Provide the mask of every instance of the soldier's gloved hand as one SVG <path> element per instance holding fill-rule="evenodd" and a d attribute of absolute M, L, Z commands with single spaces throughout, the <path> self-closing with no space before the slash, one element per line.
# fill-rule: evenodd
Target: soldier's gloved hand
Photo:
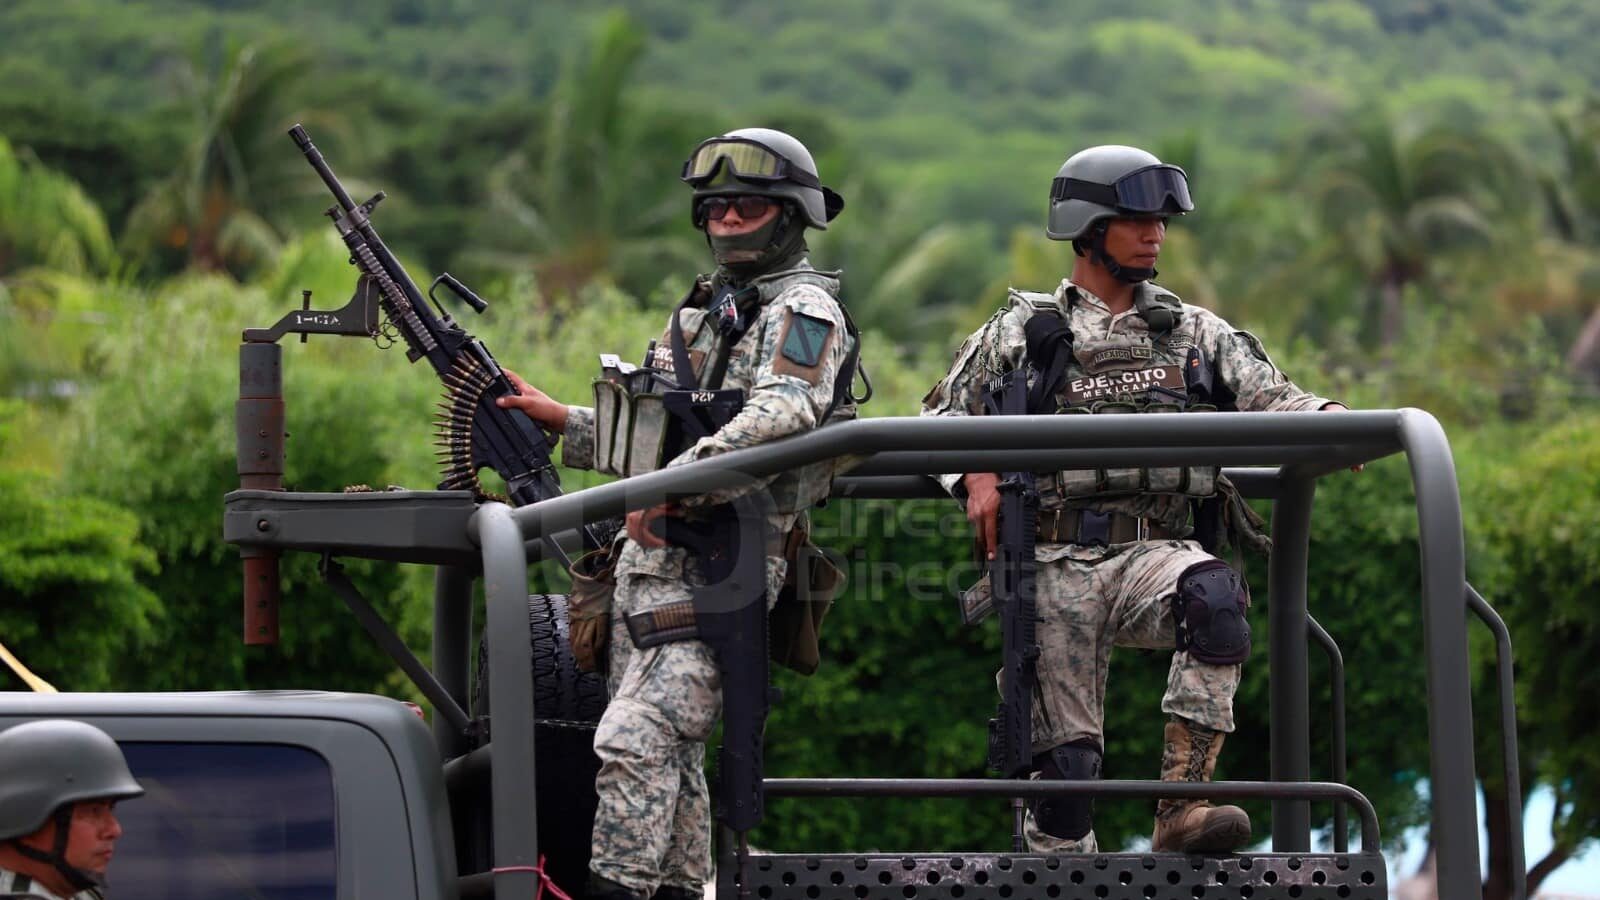
<path fill-rule="evenodd" d="M 966 514 L 969 521 L 974 527 L 979 551 L 986 560 L 993 560 L 997 541 L 997 528 L 1000 499 L 997 489 L 999 477 L 996 473 L 969 473 L 964 476 L 963 483 L 967 493 Z"/>
<path fill-rule="evenodd" d="M 502 367 L 502 370 L 520 395 L 497 398 L 497 405 L 503 408 L 518 408 L 549 431 L 564 432 L 568 411 L 567 405 L 558 402 L 530 384 L 510 369 Z"/>

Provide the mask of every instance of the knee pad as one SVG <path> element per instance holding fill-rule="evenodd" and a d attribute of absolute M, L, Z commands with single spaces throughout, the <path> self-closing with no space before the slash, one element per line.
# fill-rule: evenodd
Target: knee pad
<path fill-rule="evenodd" d="M 1210 559 L 1191 565 L 1178 577 L 1177 592 L 1173 600 L 1177 650 L 1187 650 L 1192 658 L 1200 662 L 1217 665 L 1241 664 L 1251 653 L 1251 630 L 1246 617 L 1247 595 L 1240 575 L 1220 560 Z"/>
<path fill-rule="evenodd" d="M 1082 739 L 1059 745 L 1035 757 L 1034 762 L 1041 779 L 1075 781 L 1099 780 L 1101 770 L 1102 752 L 1093 740 Z M 1055 837 L 1067 840 L 1079 840 L 1092 829 L 1093 799 L 1087 796 L 1049 797 L 1034 801 L 1031 806 L 1035 822 L 1041 830 Z"/>

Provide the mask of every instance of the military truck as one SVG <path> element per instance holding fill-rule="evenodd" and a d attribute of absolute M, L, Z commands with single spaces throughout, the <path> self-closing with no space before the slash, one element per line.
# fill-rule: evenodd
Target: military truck
<path fill-rule="evenodd" d="M 577 892 L 584 881 L 595 802 L 592 734 L 607 701 L 603 681 L 577 670 L 567 633 L 566 597 L 530 590 L 530 562 L 566 563 L 571 551 L 603 545 L 603 523 L 671 497 L 700 494 L 844 456 L 859 464 L 834 484 L 833 501 L 941 497 L 934 472 L 1035 472 L 1118 466 L 1220 465 L 1243 495 L 1273 501 L 1267 652 L 1270 681 L 1270 781 L 1213 783 L 846 778 L 750 779 L 769 796 L 987 796 L 1012 800 L 1048 796 L 1253 798 L 1271 800 L 1271 851 L 1257 853 L 1036 855 L 1016 851 L 767 853 L 750 848 L 747 831 L 718 830 L 716 891 L 720 900 L 863 900 L 867 898 L 1386 898 L 1386 872 L 1373 805 L 1344 778 L 1343 668 L 1337 644 L 1309 613 L 1306 554 L 1317 477 L 1399 452 L 1407 456 L 1416 490 L 1431 761 L 1429 777 L 1440 898 L 1481 897 L 1468 660 L 1468 613 L 1484 621 L 1496 636 L 1506 781 L 1513 793 L 1518 783 L 1508 631 L 1465 578 L 1461 513 L 1450 448 L 1436 419 L 1416 409 L 1309 415 L 1275 413 L 1133 416 L 1021 416 L 861 420 L 563 495 L 550 462 L 548 435 L 493 402 L 512 388 L 486 348 L 448 316 L 434 294 L 441 287 L 480 313 L 487 304 L 447 273 L 423 293 L 380 240 L 370 218 L 383 193 L 357 205 L 299 125 L 289 133 L 339 203 L 328 211 L 361 275 L 345 308 L 293 311 L 271 328 L 244 331 L 237 424 L 240 489 L 225 497 L 224 538 L 240 547 L 245 573 L 244 640 L 276 641 L 279 556 L 300 551 L 321 556 L 323 577 L 428 701 L 431 726 L 403 703 L 378 697 L 309 692 L 57 695 L 0 694 L 0 726 L 57 715 L 88 720 L 119 740 L 149 795 L 125 808 L 127 833 L 117 855 L 118 894 L 206 898 L 229 896 L 527 900 L 554 884 Z M 279 339 L 289 333 L 350 335 L 406 345 L 410 360 L 428 360 L 450 392 L 440 423 L 446 487 L 470 489 L 322 494 L 283 492 L 285 420 Z M 431 665 L 425 667 L 341 571 L 342 557 L 436 566 Z M 1312 781 L 1308 656 L 1313 642 L 1330 656 L 1335 750 L 1323 781 Z M 1515 898 L 1525 897 L 1519 796 L 1507 803 Z M 1335 803 L 1332 850 L 1312 851 L 1310 802 Z M 500 472 L 515 507 L 486 497 L 476 474 L 483 467 Z M 486 612 L 474 660 L 473 592 L 480 581 Z M 1348 809 L 1359 817 L 1360 849 L 1346 847 Z M 761 562 L 740 557 L 731 568 L 760 580 Z M 764 552 L 759 538 L 735 551 Z"/>
<path fill-rule="evenodd" d="M 595 761 L 587 745 L 605 700 L 603 683 L 575 669 L 565 639 L 564 597 L 529 591 L 529 566 L 581 525 L 614 518 L 665 493 L 689 493 L 846 454 L 867 460 L 835 485 L 834 502 L 938 496 L 933 472 L 1186 463 L 1219 464 L 1248 497 L 1271 498 L 1273 509 L 1267 645 L 1271 684 L 1271 781 L 1204 784 L 923 779 L 767 779 L 773 796 L 1198 796 L 1271 800 L 1271 850 L 1218 857 L 1148 853 L 1069 856 L 916 847 L 893 853 L 762 853 L 725 829 L 719 834 L 717 896 L 773 898 L 1098 897 L 1383 898 L 1388 891 L 1375 811 L 1355 786 L 1343 784 L 1343 673 L 1336 644 L 1308 612 L 1307 539 L 1317 477 L 1397 452 L 1407 455 L 1416 488 L 1431 759 L 1433 833 L 1441 898 L 1481 897 L 1467 642 L 1469 613 L 1487 623 L 1497 637 L 1506 766 L 1516 766 L 1509 637 L 1498 617 L 1465 580 L 1460 505 L 1448 443 L 1437 421 L 1420 410 L 1387 410 L 1324 416 L 1221 413 L 1191 416 L 864 420 L 514 508 L 461 491 L 389 491 L 340 495 L 241 489 L 226 497 L 225 538 L 251 553 L 317 552 L 330 583 L 429 700 L 432 727 L 404 703 L 380 697 L 308 692 L 173 694 L 0 695 L 0 728 L 32 717 L 65 716 L 91 721 L 121 741 L 150 795 L 125 807 L 127 830 L 115 869 L 119 896 L 516 897 L 538 896 L 542 876 L 579 889 L 586 860 Z M 344 557 L 427 563 L 437 567 L 431 668 L 422 665 L 337 570 Z M 1308 655 L 1314 642 L 1335 662 L 1335 757 L 1323 781 L 1312 781 Z M 1332 851 L 1312 851 L 1309 802 L 1333 800 L 1359 817 L 1360 847 L 1345 848 L 1341 817 Z M 486 602 L 483 638 L 474 661 L 473 590 L 479 580 Z M 1523 897 L 1520 822 L 1512 817 L 1517 891 Z"/>

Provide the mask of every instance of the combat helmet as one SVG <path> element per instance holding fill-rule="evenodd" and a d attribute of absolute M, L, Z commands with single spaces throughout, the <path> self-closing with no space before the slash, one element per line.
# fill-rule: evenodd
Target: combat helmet
<path fill-rule="evenodd" d="M 742 128 L 708 139 L 697 146 L 683 166 L 681 179 L 694 188 L 691 210 L 695 208 L 703 197 L 742 194 L 784 198 L 793 202 L 807 226 L 821 230 L 844 208 L 842 196 L 821 184 L 814 158 L 801 141 L 784 132 L 767 128 Z"/>
<path fill-rule="evenodd" d="M 24 855 L 52 865 L 80 891 L 97 883 L 92 876 L 66 863 L 64 858 L 74 802 L 127 799 L 144 795 L 144 788 L 135 780 L 117 743 L 103 731 L 87 723 L 71 720 L 41 720 L 20 724 L 0 732 L 0 841 L 9 841 Z M 44 853 L 17 840 L 38 831 L 54 819 L 57 828 L 52 851 Z"/>
<path fill-rule="evenodd" d="M 1052 182 L 1046 235 L 1053 240 L 1080 240 L 1087 236 L 1095 223 L 1118 216 L 1179 215 L 1194 210 L 1186 174 L 1180 167 L 1163 163 L 1153 154 L 1134 147 L 1119 145 L 1102 145 L 1085 149 L 1067 158 Z"/>

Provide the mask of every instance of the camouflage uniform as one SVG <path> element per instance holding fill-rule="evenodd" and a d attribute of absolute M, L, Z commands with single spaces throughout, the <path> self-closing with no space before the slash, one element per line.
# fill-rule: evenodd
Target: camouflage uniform
<path fill-rule="evenodd" d="M 689 587 L 699 576 L 680 547 L 647 548 L 627 540 L 618 559 L 609 662 L 611 700 L 597 730 L 594 747 L 601 760 L 591 870 L 608 880 L 647 893 L 664 884 L 697 895 L 711 875 L 709 802 L 703 767 L 704 747 L 722 708 L 716 655 L 701 641 L 672 642 L 642 650 L 633 647 L 623 620 L 627 615 L 690 599 Z M 721 387 L 745 390 L 743 411 L 713 435 L 700 441 L 669 463 L 675 466 L 807 431 L 822 424 L 834 400 L 835 382 L 853 344 L 837 297 L 838 280 L 801 262 L 798 268 L 753 279 L 761 298 L 751 326 L 732 348 Z M 751 490 L 765 489 L 775 504 L 766 526 L 771 537 L 789 531 L 804 510 L 828 493 L 836 466 L 826 462 L 682 502 L 687 514 Z M 710 364 L 724 339 L 702 308 L 687 307 L 679 315 L 697 384 L 709 388 Z M 589 468 L 594 456 L 595 418 L 591 408 L 572 407 L 566 422 L 564 464 Z M 817 365 L 797 365 L 783 350 L 790 328 L 820 329 L 816 322 L 829 326 Z M 782 555 L 767 556 L 768 604 L 774 602 L 786 571 Z M 672 371 L 668 335 L 663 335 L 654 365 Z M 828 421 L 853 415 L 853 405 L 834 409 Z"/>
<path fill-rule="evenodd" d="M 98 888 L 90 888 L 76 892 L 67 897 L 62 897 L 48 890 L 37 881 L 27 875 L 23 875 L 4 868 L 0 868 L 0 894 L 22 894 L 42 900 L 103 900 L 103 894 Z"/>
<path fill-rule="evenodd" d="M 1156 411 L 1164 398 L 1147 385 L 1170 384 L 1170 373 L 1182 373 L 1190 347 L 1197 347 L 1214 368 L 1217 382 L 1233 392 L 1237 409 L 1256 411 L 1316 410 L 1331 401 L 1296 388 L 1272 363 L 1254 336 L 1235 329 L 1207 309 L 1180 303 L 1173 294 L 1147 281 L 1135 286 L 1135 307 L 1114 316 L 1100 299 L 1065 279 L 1052 296 L 1012 291 L 1011 302 L 964 342 L 948 375 L 924 398 L 922 415 L 981 415 L 983 384 L 994 377 L 1025 365 L 1024 323 L 1039 309 L 1062 309 L 1068 316 L 1076 350 L 1056 399 L 1067 412 Z M 1170 539 L 1096 546 L 1037 542 L 1038 686 L 1032 719 L 1034 753 L 1083 738 L 1103 747 L 1103 706 L 1112 646 L 1158 649 L 1175 647 L 1172 601 L 1180 573 L 1211 557 L 1193 540 Z M 1189 502 L 1214 484 L 1215 470 L 1128 469 L 1040 473 L 1041 510 L 1084 509 L 1142 517 L 1165 525 L 1177 537 L 1189 536 Z M 1241 667 L 1206 664 L 1177 651 L 1172 658 L 1162 710 L 1218 731 L 1233 731 L 1232 703 Z M 1039 851 L 1095 850 L 1093 831 L 1078 841 L 1065 841 L 1038 830 L 1029 814 L 1029 845 Z M 1153 334 L 1140 310 L 1162 304 L 1177 312 L 1176 324 L 1165 335 Z M 946 489 L 964 500 L 960 473 L 939 477 Z M 1167 489 L 1139 491 L 1141 485 Z"/>

